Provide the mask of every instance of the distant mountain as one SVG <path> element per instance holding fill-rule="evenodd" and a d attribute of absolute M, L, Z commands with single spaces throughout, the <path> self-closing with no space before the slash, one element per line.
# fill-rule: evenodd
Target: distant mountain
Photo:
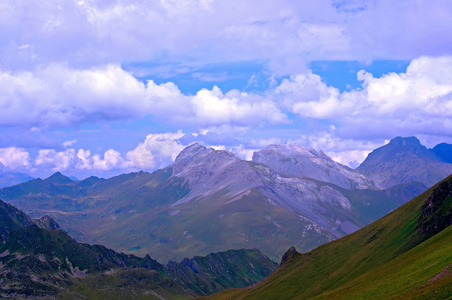
<path fill-rule="evenodd" d="M 291 247 L 282 258 L 280 268 L 256 287 L 238 290 L 228 290 L 212 295 L 209 299 L 366 299 L 450 299 L 452 290 L 452 175 L 450 177 L 376 222 L 345 237 L 323 245 L 307 253 L 301 254 Z"/>
<path fill-rule="evenodd" d="M 375 181 L 377 185 L 386 188 L 399 184 L 414 182 L 422 183 L 426 188 L 430 187 L 437 182 L 452 174 L 452 164 L 445 162 L 444 159 L 447 159 L 446 154 L 441 154 L 441 149 L 448 149 L 448 146 L 440 146 L 434 150 L 428 150 L 425 146 L 421 145 L 418 139 L 414 137 L 408 137 L 406 138 L 398 137 L 391 140 L 388 144 L 377 149 L 371 152 L 365 160 L 356 170 L 362 174 Z M 438 157 L 436 153 L 442 155 L 442 158 Z"/>
<path fill-rule="evenodd" d="M 451 144 L 442 143 L 437 145 L 432 149 L 430 149 L 434 154 L 444 162 L 451 164 L 452 164 L 452 144 Z"/>
<path fill-rule="evenodd" d="M 22 173 L 6 172 L 2 172 L 0 169 L 0 188 L 11 186 L 25 182 L 34 179 L 34 178 L 26 174 Z"/>
<path fill-rule="evenodd" d="M 257 248 L 272 259 L 278 259 L 295 240 L 297 249 L 307 250 L 357 230 L 391 211 L 422 191 L 417 184 L 398 185 L 387 189 L 376 189 L 362 176 L 343 166 L 334 163 L 324 154 L 314 154 L 304 159 L 297 149 L 296 160 L 310 165 L 311 175 L 319 174 L 323 180 L 307 177 L 302 174 L 279 173 L 270 166 L 261 163 L 242 160 L 231 152 L 213 150 L 194 143 L 182 151 L 172 165 L 151 174 L 144 172 L 126 174 L 107 179 L 92 177 L 76 182 L 58 172 L 45 180 L 38 179 L 0 190 L 0 197 L 36 218 L 46 214 L 54 219 L 77 240 L 89 243 L 99 243 L 116 250 L 142 256 L 148 253 L 159 261 L 180 260 L 187 256 L 201 255 L 240 248 Z M 277 168 L 274 162 L 278 157 L 269 159 L 267 163 Z M 264 153 L 259 153 L 260 158 L 271 157 Z M 332 165 L 329 178 L 327 164 Z M 330 182 L 340 183 L 343 188 Z M 367 186 L 372 189 L 360 189 Z"/>
<path fill-rule="evenodd" d="M 275 270 L 278 265 L 256 250 L 232 250 L 221 253 L 214 253 L 204 257 L 195 257 L 191 259 L 184 259 L 181 263 L 170 262 L 166 265 L 160 264 L 147 255 L 143 258 L 116 252 L 99 245 L 80 244 L 58 228 L 58 224 L 47 216 L 35 222 L 21 211 L 0 200 L 0 292 L 3 298 L 42 297 L 83 298 L 121 299 L 152 294 L 156 297 L 190 297 L 200 295 L 207 295 L 230 287 L 244 287 L 258 282 Z M 35 223 L 39 223 L 42 228 L 38 227 Z"/>
<path fill-rule="evenodd" d="M 263 164 L 268 166 L 278 173 L 284 176 L 304 178 L 313 178 L 320 181 L 331 183 L 343 188 L 349 189 L 353 188 L 364 189 L 377 189 L 375 185 L 367 178 L 361 174 L 349 168 L 334 161 L 323 152 L 318 152 L 311 148 L 294 145 L 269 145 L 263 150 L 254 153 L 252 161 Z"/>

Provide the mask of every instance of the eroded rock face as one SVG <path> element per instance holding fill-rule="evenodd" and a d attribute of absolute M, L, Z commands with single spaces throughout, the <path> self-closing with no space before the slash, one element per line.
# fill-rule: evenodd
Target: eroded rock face
<path fill-rule="evenodd" d="M 281 259 L 280 266 L 281 266 L 287 263 L 288 262 L 293 260 L 294 258 L 298 253 L 296 250 L 297 249 L 293 246 L 291 246 L 284 254 Z"/>
<path fill-rule="evenodd" d="M 45 215 L 43 216 L 34 222 L 38 225 L 38 227 L 45 229 L 52 230 L 60 229 L 60 227 L 57 222 L 47 215 Z"/>
<path fill-rule="evenodd" d="M 348 199 L 338 191 L 329 186 L 314 181 L 310 178 L 320 179 L 316 177 L 329 172 L 349 183 L 344 186 L 359 186 L 360 184 L 344 176 L 340 171 L 348 174 L 353 172 L 336 163 L 324 154 L 319 154 L 315 150 L 303 147 L 283 145 L 272 145 L 262 152 L 255 153 L 255 162 L 242 160 L 232 152 L 221 150 L 208 149 L 197 144 L 192 144 L 181 152 L 172 166 L 173 170 L 173 176 L 183 177 L 189 183 L 190 191 L 187 195 L 172 205 L 174 207 L 223 191 L 228 194 L 231 202 L 241 198 L 253 188 L 262 194 L 262 198 L 268 198 L 274 203 L 308 220 L 317 229 L 318 234 L 331 240 L 343 236 L 343 232 L 338 232 L 335 220 L 325 216 L 327 209 L 324 207 L 334 207 L 344 211 L 350 210 L 351 205 Z M 306 176 L 294 176 L 283 172 L 286 168 L 284 157 L 294 157 L 300 164 L 291 169 L 292 163 L 288 164 L 287 169 L 294 173 L 299 166 L 308 165 L 308 169 L 299 169 L 306 172 Z M 357 178 L 365 178 L 358 174 Z M 331 182 L 325 177 L 325 182 Z M 283 162 L 278 164 L 278 160 Z"/>
<path fill-rule="evenodd" d="M 334 161 L 323 152 L 318 152 L 311 148 L 294 145 L 269 145 L 264 149 L 253 154 L 253 161 L 267 165 L 280 174 L 286 176 L 293 176 L 301 178 L 307 177 L 326 182 L 332 183 L 346 189 L 355 188 L 367 188 L 376 189 L 375 185 L 365 177 L 359 173 L 349 168 Z"/>
<path fill-rule="evenodd" d="M 418 220 L 419 232 L 422 235 L 432 236 L 438 233 L 452 224 L 452 179 L 442 183 L 435 189 L 422 207 L 422 212 Z"/>

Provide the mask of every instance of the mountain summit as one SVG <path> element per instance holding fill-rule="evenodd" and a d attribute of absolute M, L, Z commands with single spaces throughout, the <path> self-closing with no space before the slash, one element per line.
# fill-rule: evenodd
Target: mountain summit
<path fill-rule="evenodd" d="M 310 177 L 325 182 L 329 182 L 346 189 L 355 188 L 365 188 L 376 189 L 375 185 L 361 174 L 345 166 L 334 161 L 322 151 L 318 152 L 311 148 L 294 145 L 275 145 L 268 145 L 266 148 L 253 154 L 252 161 L 266 165 L 270 167 L 281 175 L 288 176 L 293 176 L 303 178 Z"/>
<path fill-rule="evenodd" d="M 397 184 L 413 182 L 420 182 L 427 188 L 439 181 L 445 178 L 452 173 L 452 165 L 443 161 L 432 151 L 423 146 L 416 137 L 396 137 L 387 144 L 371 152 L 365 160 L 356 170 L 373 180 L 378 185 L 385 188 L 393 186 Z"/>

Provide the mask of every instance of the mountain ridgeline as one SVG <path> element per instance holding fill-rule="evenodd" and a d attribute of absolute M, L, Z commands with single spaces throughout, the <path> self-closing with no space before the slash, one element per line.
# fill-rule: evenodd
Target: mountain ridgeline
<path fill-rule="evenodd" d="M 452 175 L 432 188 L 374 223 L 347 236 L 323 245 L 311 251 L 301 254 L 292 247 L 286 252 L 277 271 L 253 288 L 223 291 L 207 299 L 376 299 L 449 299 L 452 294 L 452 225 Z"/>
<path fill-rule="evenodd" d="M 48 216 L 39 220 L 33 220 L 19 210 L 10 205 L 0 201 L 0 232 L 1 236 L 0 253 L 0 291 L 2 298 L 33 297 L 44 297 L 57 296 L 70 299 L 80 299 L 92 297 L 119 299 L 127 297 L 151 295 L 165 297 L 191 297 L 199 295 L 207 295 L 231 287 L 245 287 L 260 281 L 276 269 L 277 264 L 261 254 L 259 250 L 232 250 L 220 253 L 213 253 L 203 257 L 186 258 L 179 263 L 170 261 L 167 265 L 160 264 L 147 255 L 143 258 L 116 252 L 103 246 L 78 243 L 65 232 Z"/>
<path fill-rule="evenodd" d="M 198 144 L 191 145 L 184 149 L 170 166 L 152 173 L 142 172 L 121 175 L 108 179 L 93 177 L 80 181 L 74 181 L 58 172 L 46 179 L 37 179 L 0 190 L 0 198 L 21 209 L 35 219 L 47 214 L 57 221 L 62 228 L 79 241 L 92 244 L 101 244 L 118 251 L 141 256 L 149 254 L 160 262 L 177 261 L 189 256 L 205 255 L 230 249 L 257 248 L 272 259 L 278 260 L 291 244 L 301 251 L 307 251 L 325 243 L 344 236 L 378 219 L 424 191 L 432 178 L 442 179 L 443 173 L 430 171 L 436 176 L 423 177 L 421 168 L 409 170 L 408 166 L 417 164 L 416 159 L 424 159 L 424 152 L 416 149 L 411 138 L 396 138 L 387 145 L 375 150 L 363 164 L 361 169 L 354 170 L 335 162 L 325 154 L 306 147 L 290 145 L 272 145 L 254 154 L 252 161 L 245 161 L 228 151 L 209 149 Z M 429 162 L 435 162 L 434 166 L 441 165 L 440 170 L 446 170 L 452 165 L 440 160 L 436 154 L 428 154 Z M 405 175 L 397 177 L 387 170 L 397 170 L 412 174 L 410 182 Z M 378 169 L 382 164 L 386 174 L 368 173 L 372 164 Z M 394 178 L 394 185 L 383 188 L 381 178 Z M 396 151 L 389 150 L 394 144 L 398 145 Z M 411 152 L 416 152 L 412 155 L 399 154 Z M 410 160 L 399 158 L 409 156 Z"/>
<path fill-rule="evenodd" d="M 428 149 L 420 143 L 418 139 L 414 137 L 405 138 L 397 137 L 392 140 L 386 145 L 371 152 L 365 160 L 356 170 L 362 174 L 375 181 L 375 183 L 384 188 L 393 186 L 399 184 L 414 182 L 418 182 L 428 188 L 443 179 L 452 174 L 452 166 L 451 162 L 452 150 L 452 145 L 442 143 L 432 149 Z"/>

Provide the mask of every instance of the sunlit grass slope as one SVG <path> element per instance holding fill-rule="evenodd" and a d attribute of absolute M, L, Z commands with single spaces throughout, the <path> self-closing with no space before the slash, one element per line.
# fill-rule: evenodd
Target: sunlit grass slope
<path fill-rule="evenodd" d="M 452 299 L 452 227 L 448 226 L 452 219 L 452 176 L 450 177 L 376 222 L 352 234 L 321 246 L 305 254 L 295 253 L 274 273 L 254 288 L 226 291 L 213 295 L 211 299 L 395 299 L 400 298 L 417 299 Z M 447 228 L 441 231 L 442 226 Z"/>

